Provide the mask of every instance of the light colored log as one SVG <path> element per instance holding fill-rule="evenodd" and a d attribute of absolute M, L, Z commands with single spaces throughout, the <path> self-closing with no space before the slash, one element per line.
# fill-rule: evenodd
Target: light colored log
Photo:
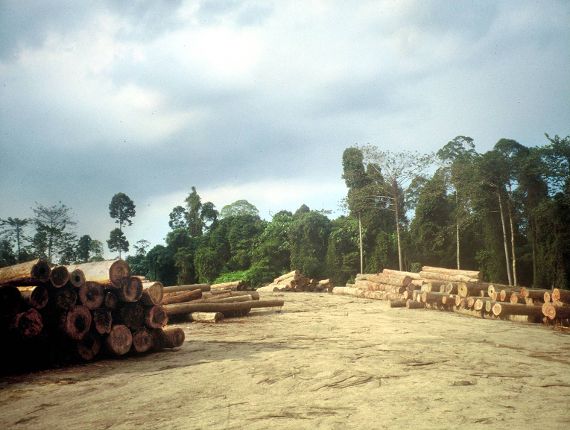
<path fill-rule="evenodd" d="M 184 291 L 194 290 L 198 289 L 204 292 L 209 290 L 210 292 L 211 288 L 210 284 L 186 284 L 188 285 L 168 286 L 163 288 L 163 294 Z"/>
<path fill-rule="evenodd" d="M 130 269 L 127 263 L 122 260 L 104 260 L 104 261 L 84 263 L 80 264 L 67 266 L 68 270 L 71 271 L 78 269 L 83 271 L 86 281 L 96 282 L 105 286 L 120 288 L 123 279 L 130 277 Z"/>
<path fill-rule="evenodd" d="M 299 270 L 295 270 L 290 272 L 289 272 L 278 277 L 274 279 L 274 283 L 278 283 L 287 279 L 292 278 L 296 280 L 297 279 L 300 277 L 300 272 Z"/>
<path fill-rule="evenodd" d="M 164 308 L 169 316 L 189 314 L 195 312 L 220 312 L 224 313 L 234 311 L 242 311 L 247 309 L 265 307 L 281 307 L 285 304 L 283 300 L 252 300 L 247 302 L 229 303 L 188 303 L 165 305 Z"/>
<path fill-rule="evenodd" d="M 190 320 L 194 322 L 203 322 L 216 323 L 223 320 L 224 316 L 222 312 L 193 312 L 189 314 Z"/>
<path fill-rule="evenodd" d="M 78 299 L 78 294 L 76 289 L 68 285 L 64 287 L 50 290 L 49 293 L 50 296 L 49 301 L 57 308 L 61 310 L 68 310 L 75 306 Z"/>
<path fill-rule="evenodd" d="M 155 281 L 149 282 L 151 281 L 144 282 L 143 280 L 142 286 L 143 290 L 142 292 L 141 301 L 144 305 L 149 306 L 156 305 L 162 303 L 163 298 L 164 294 L 164 285 L 160 282 Z"/>
<path fill-rule="evenodd" d="M 395 270 L 391 269 L 383 269 L 382 273 L 385 275 L 394 276 L 406 276 L 412 278 L 412 280 L 422 280 L 422 279 L 419 273 L 415 272 L 411 272 Z"/>
<path fill-rule="evenodd" d="M 48 282 L 49 280 L 51 270 L 48 263 L 41 259 L 37 259 L 6 267 L 0 268 L 0 286 L 7 285 L 18 286 L 37 285 Z"/>
<path fill-rule="evenodd" d="M 421 277 L 426 280 L 435 280 L 451 282 L 470 282 L 474 283 L 478 282 L 478 279 L 466 276 L 460 275 L 451 275 L 440 273 L 438 273 L 424 271 L 419 272 Z"/>
<path fill-rule="evenodd" d="M 119 324 L 113 326 L 111 331 L 105 340 L 105 344 L 108 351 L 115 355 L 120 356 L 125 354 L 131 349 L 132 343 L 132 334 L 128 327 L 124 325 Z"/>
<path fill-rule="evenodd" d="M 557 288 L 553 288 L 551 295 L 552 297 L 552 301 L 559 301 L 568 304 L 570 304 L 570 290 L 565 290 Z"/>
<path fill-rule="evenodd" d="M 393 308 L 406 307 L 406 301 L 404 300 L 390 300 L 390 308 Z"/>
<path fill-rule="evenodd" d="M 201 298 L 203 294 L 199 288 L 195 290 L 183 291 L 165 294 L 162 299 L 162 304 L 167 305 L 165 304 L 182 303 L 197 300 Z"/>
<path fill-rule="evenodd" d="M 226 282 L 225 283 L 213 284 L 210 286 L 211 290 L 234 290 L 232 291 L 243 290 L 245 287 L 243 281 L 239 280 L 238 281 Z"/>
<path fill-rule="evenodd" d="M 439 273 L 450 275 L 459 275 L 468 277 L 478 279 L 480 275 L 480 271 L 463 270 L 438 267 L 428 266 L 423 266 L 422 271 L 430 272 Z"/>

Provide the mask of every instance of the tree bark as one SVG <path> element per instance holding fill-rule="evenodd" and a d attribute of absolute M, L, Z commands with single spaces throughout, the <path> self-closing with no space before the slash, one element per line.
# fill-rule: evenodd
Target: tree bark
<path fill-rule="evenodd" d="M 174 348 L 179 347 L 183 344 L 185 339 L 185 335 L 184 331 L 180 328 L 169 328 L 165 329 L 158 329 L 152 330 L 153 341 L 155 349 Z"/>
<path fill-rule="evenodd" d="M 505 256 L 507 273 L 509 285 L 513 285 L 509 255 L 507 241 L 505 222 L 503 210 L 502 200 L 500 192 L 501 191 L 497 191 L 500 213 L 501 224 L 502 226 L 503 240 Z"/>
<path fill-rule="evenodd" d="M 406 307 L 406 301 L 404 300 L 390 300 L 390 308 L 393 308 Z"/>
<path fill-rule="evenodd" d="M 143 284 L 139 277 L 132 276 L 128 278 L 124 278 L 118 291 L 118 296 L 121 301 L 126 302 L 133 303 L 139 301 L 142 296 L 143 292 Z"/>
<path fill-rule="evenodd" d="M 167 304 L 180 303 L 187 302 L 200 299 L 203 295 L 202 291 L 199 289 L 195 290 L 183 291 L 173 293 L 165 294 L 162 300 L 162 304 L 167 305 Z"/>
<path fill-rule="evenodd" d="M 82 304 L 91 310 L 101 307 L 104 303 L 105 297 L 105 290 L 103 286 L 97 283 L 93 282 L 86 282 L 83 286 L 79 288 L 79 299 Z"/>
<path fill-rule="evenodd" d="M 164 292 L 164 287 L 162 283 L 158 282 L 142 282 L 143 289 L 142 294 L 141 301 L 144 305 L 149 306 L 156 305 L 162 303 Z"/>
<path fill-rule="evenodd" d="M 36 259 L 34 260 L 6 267 L 0 268 L 0 286 L 5 285 L 22 286 L 42 284 L 49 281 L 50 274 L 51 270 L 47 262 L 41 259 Z"/>
<path fill-rule="evenodd" d="M 66 286 L 61 288 L 50 291 L 50 297 L 49 301 L 57 308 L 66 311 L 72 309 L 76 304 L 78 295 L 74 287 Z"/>
<path fill-rule="evenodd" d="M 131 332 L 127 326 L 123 325 L 114 325 L 111 331 L 105 340 L 105 344 L 108 351 L 115 355 L 120 356 L 126 354 L 130 349 L 132 345 L 132 336 Z"/>
<path fill-rule="evenodd" d="M 542 310 L 541 306 L 530 306 L 523 304 L 501 303 L 497 302 L 492 306 L 492 311 L 495 316 L 502 317 L 512 315 L 525 315 L 533 317 L 542 317 Z"/>
<path fill-rule="evenodd" d="M 88 308 L 82 305 L 78 305 L 61 315 L 60 324 L 61 330 L 70 338 L 74 340 L 80 340 L 84 338 L 90 328 L 92 320 L 92 316 Z"/>
<path fill-rule="evenodd" d="M 97 309 L 93 310 L 92 315 L 92 323 L 93 327 L 97 333 L 102 335 L 110 333 L 112 326 L 113 322 L 112 315 L 111 311 L 104 308 L 100 308 L 102 309 Z"/>
<path fill-rule="evenodd" d="M 104 307 L 110 310 L 115 310 L 118 306 L 119 300 L 116 294 L 114 289 L 106 289 L 105 292 L 104 303 Z"/>
<path fill-rule="evenodd" d="M 214 284 L 210 286 L 211 290 L 231 290 L 235 291 L 239 290 L 243 290 L 245 287 L 242 281 L 232 281 L 234 282 L 229 282 L 217 284 Z"/>
<path fill-rule="evenodd" d="M 104 260 L 106 261 L 93 262 L 67 266 L 70 271 L 78 269 L 83 271 L 86 281 L 96 282 L 107 287 L 111 287 L 120 288 L 122 284 L 123 279 L 130 277 L 130 269 L 127 263 L 122 260 Z"/>
<path fill-rule="evenodd" d="M 271 307 L 281 307 L 285 304 L 283 300 L 252 300 L 252 301 L 236 303 L 188 303 L 168 305 L 164 306 L 168 315 L 179 315 L 188 314 L 194 312 L 220 312 L 224 313 L 234 311 L 241 311 L 252 308 Z"/>
<path fill-rule="evenodd" d="M 190 285 L 186 285 L 172 286 L 164 287 L 163 292 L 164 294 L 176 292 L 194 290 L 199 289 L 204 292 L 207 291 L 211 291 L 211 288 L 209 284 L 188 284 Z"/>

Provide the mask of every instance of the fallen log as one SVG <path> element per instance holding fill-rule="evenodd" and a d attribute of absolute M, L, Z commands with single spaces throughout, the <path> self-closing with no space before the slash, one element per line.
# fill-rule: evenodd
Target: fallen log
<path fill-rule="evenodd" d="M 390 300 L 390 308 L 393 308 L 406 307 L 406 301 L 404 300 Z"/>
<path fill-rule="evenodd" d="M 41 259 L 36 259 L 34 260 L 6 267 L 0 268 L 0 286 L 8 285 L 17 286 L 39 285 L 48 282 L 49 280 L 51 270 L 48 263 Z"/>
<path fill-rule="evenodd" d="M 259 291 L 212 291 L 208 292 L 202 292 L 202 299 L 215 298 L 229 297 L 244 296 L 251 296 L 255 300 L 259 300 L 260 296 Z"/>
<path fill-rule="evenodd" d="M 168 319 L 168 315 L 163 305 L 155 305 L 144 310 L 144 321 L 145 325 L 149 328 L 156 329 L 161 328 L 167 325 Z"/>
<path fill-rule="evenodd" d="M 182 303 L 200 299 L 204 293 L 199 289 L 193 290 L 183 291 L 165 294 L 162 299 L 162 304 L 167 305 L 165 304 Z"/>
<path fill-rule="evenodd" d="M 412 278 L 412 280 L 422 280 L 421 275 L 420 277 L 419 273 L 413 272 L 402 271 L 390 269 L 383 269 L 382 274 L 388 275 L 391 276 L 406 276 Z"/>
<path fill-rule="evenodd" d="M 523 298 L 528 298 L 537 299 L 542 301 L 544 298 L 544 293 L 549 292 L 550 292 L 550 290 L 542 289 L 534 289 L 523 287 L 522 287 L 520 292 L 520 296 Z"/>
<path fill-rule="evenodd" d="M 79 288 L 79 294 L 78 294 L 81 304 L 85 305 L 88 309 L 92 310 L 103 306 L 105 299 L 105 290 L 103 286 L 97 283 L 93 282 L 85 282 L 84 285 Z"/>
<path fill-rule="evenodd" d="M 210 291 L 212 287 L 208 284 L 189 284 L 187 285 L 170 286 L 164 287 L 163 292 L 165 294 L 176 292 L 194 290 L 198 289 L 204 292 L 206 291 Z"/>
<path fill-rule="evenodd" d="M 552 301 L 559 301 L 568 304 L 570 304 L 570 290 L 565 290 L 557 288 L 553 288 L 551 295 L 552 297 Z"/>
<path fill-rule="evenodd" d="M 189 314 L 190 320 L 194 322 L 209 322 L 216 323 L 224 319 L 224 315 L 220 312 L 193 312 Z"/>
<path fill-rule="evenodd" d="M 86 335 L 90 328 L 92 320 L 92 315 L 88 308 L 82 305 L 77 305 L 61 315 L 60 320 L 60 329 L 70 338 L 74 340 L 81 340 Z"/>
<path fill-rule="evenodd" d="M 79 358 L 85 361 L 90 361 L 94 359 L 99 353 L 101 349 L 101 338 L 96 333 L 88 332 L 84 338 L 75 344 L 76 353 Z"/>
<path fill-rule="evenodd" d="M 570 318 L 570 306 L 565 305 L 561 305 L 557 306 L 553 303 L 544 303 L 541 307 L 542 314 L 550 320 L 561 319 L 565 319 Z"/>
<path fill-rule="evenodd" d="M 119 300 L 116 294 L 113 290 L 109 289 L 105 289 L 104 303 L 104 307 L 110 310 L 114 310 L 118 307 Z"/>
<path fill-rule="evenodd" d="M 43 319 L 41 314 L 34 308 L 31 308 L 26 311 L 16 314 L 12 323 L 12 329 L 16 331 L 20 337 L 25 339 L 32 338 L 38 336 L 42 332 L 43 328 Z"/>
<path fill-rule="evenodd" d="M 487 292 L 488 287 L 484 284 L 467 282 L 458 282 L 457 292 L 461 297 L 476 296 L 484 296 Z"/>
<path fill-rule="evenodd" d="M 50 295 L 49 302 L 53 304 L 57 308 L 65 311 L 73 308 L 76 304 L 78 296 L 76 289 L 70 286 L 67 286 L 49 291 Z"/>
<path fill-rule="evenodd" d="M 497 302 L 492 306 L 492 312 L 495 316 L 500 317 L 505 317 L 511 315 L 523 315 L 530 316 L 538 318 L 542 318 L 542 308 L 539 306 L 529 306 L 522 304 L 517 304 Z"/>
<path fill-rule="evenodd" d="M 124 303 L 118 310 L 116 317 L 113 314 L 113 319 L 129 328 L 133 330 L 143 327 L 145 323 L 145 308 L 139 303 Z"/>
<path fill-rule="evenodd" d="M 120 356 L 125 354 L 131 349 L 132 343 L 132 336 L 131 332 L 127 326 L 121 324 L 117 325 L 114 325 L 111 331 L 105 340 L 105 344 L 108 351 L 115 355 Z"/>
<path fill-rule="evenodd" d="M 429 266 L 423 266 L 421 270 L 427 272 L 440 273 L 450 275 L 459 275 L 468 277 L 478 279 L 480 275 L 480 271 L 463 270 L 457 269 L 453 269 L 437 267 Z"/>
<path fill-rule="evenodd" d="M 136 330 L 132 335 L 132 349 L 137 353 L 143 353 L 148 351 L 153 348 L 153 337 L 150 331 L 145 328 L 141 328 Z"/>
<path fill-rule="evenodd" d="M 241 280 L 237 280 L 239 281 L 226 282 L 224 283 L 214 284 L 210 286 L 211 290 L 235 290 L 233 291 L 241 290 L 245 288 L 245 286 Z"/>
<path fill-rule="evenodd" d="M 75 269 L 72 271 L 70 273 L 68 268 L 69 277 L 69 281 L 75 288 L 79 288 L 86 282 L 85 280 L 85 276 L 82 270 L 80 269 Z"/>
<path fill-rule="evenodd" d="M 417 309 L 424 308 L 424 306 L 422 303 L 412 300 L 407 300 L 406 303 L 406 308 L 411 309 Z"/>
<path fill-rule="evenodd" d="M 100 308 L 102 309 L 97 309 L 93 310 L 92 315 L 92 324 L 93 328 L 97 333 L 102 335 L 110 333 L 112 326 L 113 322 L 112 315 L 111 311 L 104 308 Z"/>
<path fill-rule="evenodd" d="M 156 305 L 162 303 L 164 295 L 164 287 L 162 283 L 158 282 L 143 282 L 142 285 L 143 290 L 142 293 L 141 301 L 144 305 L 149 306 Z"/>
<path fill-rule="evenodd" d="M 52 268 L 51 267 L 50 276 L 50 282 L 54 288 L 59 288 L 65 286 L 69 282 L 70 276 L 68 269 L 64 266 L 57 266 Z"/>
<path fill-rule="evenodd" d="M 122 260 L 103 260 L 105 261 L 91 262 L 67 266 L 68 270 L 72 271 L 76 269 L 79 269 L 83 271 L 86 281 L 95 282 L 110 287 L 121 288 L 121 284 L 124 278 L 130 278 L 130 269 L 127 263 Z"/>
<path fill-rule="evenodd" d="M 183 344 L 185 339 L 185 335 L 184 331 L 180 328 L 169 328 L 165 329 L 156 329 L 152 331 L 154 349 L 174 348 L 179 347 Z"/>
<path fill-rule="evenodd" d="M 49 301 L 49 293 L 48 288 L 44 285 L 37 285 L 39 286 L 21 287 L 17 287 L 20 291 L 22 297 L 26 303 L 30 306 L 39 310 L 45 308 Z"/>
<path fill-rule="evenodd" d="M 143 284 L 139 277 L 134 276 L 130 276 L 132 277 L 125 278 L 121 281 L 120 286 L 117 291 L 119 300 L 126 302 L 133 303 L 138 301 L 141 299 L 143 292 Z"/>
<path fill-rule="evenodd" d="M 299 270 L 295 270 L 288 273 L 282 275 L 274 279 L 273 283 L 278 283 L 285 280 L 289 278 L 294 278 L 292 279 L 296 280 L 300 277 L 300 273 Z"/>
<path fill-rule="evenodd" d="M 418 274 L 425 280 L 435 280 L 451 282 L 466 282 L 477 283 L 478 279 L 462 275 L 452 275 L 440 273 L 422 271 Z"/>
<path fill-rule="evenodd" d="M 283 300 L 252 300 L 247 302 L 229 303 L 191 303 L 193 302 L 187 303 L 167 305 L 164 306 L 166 312 L 169 316 L 174 315 L 182 315 L 197 312 L 222 312 L 226 317 L 226 312 L 248 310 L 252 308 L 273 307 L 281 307 L 285 304 Z"/>
<path fill-rule="evenodd" d="M 520 292 L 522 288 L 518 287 L 511 287 L 509 288 L 502 288 L 499 294 L 498 300 L 504 302 L 509 300 L 512 293 L 518 293 Z"/>

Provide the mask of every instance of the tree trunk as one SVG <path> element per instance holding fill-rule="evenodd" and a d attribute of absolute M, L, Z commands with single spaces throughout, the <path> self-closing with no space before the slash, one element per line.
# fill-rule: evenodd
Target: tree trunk
<path fill-rule="evenodd" d="M 163 292 L 164 294 L 176 292 L 194 290 L 199 289 L 204 292 L 207 291 L 211 291 L 211 288 L 209 284 L 188 284 L 190 285 L 186 285 L 172 286 L 164 287 Z"/>
<path fill-rule="evenodd" d="M 32 338 L 38 336 L 42 332 L 43 328 L 43 321 L 42 316 L 35 308 L 31 308 L 26 311 L 21 313 L 16 314 L 12 323 L 13 330 L 14 328 L 17 332 L 21 338 Z"/>
<path fill-rule="evenodd" d="M 73 271 L 69 272 L 69 281 L 75 288 L 79 288 L 83 285 L 85 284 L 85 276 L 82 270 L 78 269 L 74 269 Z"/>
<path fill-rule="evenodd" d="M 88 332 L 92 321 L 92 316 L 88 308 L 82 305 L 74 306 L 74 307 L 62 315 L 60 321 L 60 327 L 65 334 L 70 338 L 74 340 L 82 340 Z"/>
<path fill-rule="evenodd" d="M 289 272 L 278 277 L 274 279 L 274 283 L 278 283 L 287 279 L 292 278 L 296 280 L 298 280 L 300 276 L 301 275 L 299 270 L 295 270 L 290 272 Z"/>
<path fill-rule="evenodd" d="M 242 290 L 246 287 L 245 286 L 241 280 L 239 281 L 227 282 L 218 284 L 214 284 L 210 286 L 211 290 L 231 290 L 233 291 Z"/>
<path fill-rule="evenodd" d="M 424 306 L 422 303 L 412 300 L 407 300 L 406 303 L 406 308 L 411 309 L 415 309 L 424 308 Z"/>
<path fill-rule="evenodd" d="M 224 319 L 224 315 L 220 312 L 194 312 L 189 314 L 190 320 L 194 322 L 211 322 L 216 323 Z"/>
<path fill-rule="evenodd" d="M 101 349 L 102 342 L 100 336 L 94 333 L 89 332 L 82 340 L 76 343 L 76 352 L 79 357 L 80 358 L 85 361 L 90 361 L 94 359 L 99 353 Z"/>
<path fill-rule="evenodd" d="M 501 196 L 500 191 L 497 191 L 498 200 L 499 204 L 500 214 L 502 228 L 503 238 L 504 249 L 506 262 L 506 267 L 509 285 L 513 285 L 510 262 L 509 259 L 509 254 L 508 250 L 506 230 L 503 209 L 502 200 Z"/>
<path fill-rule="evenodd" d="M 551 298 L 553 302 L 555 301 L 559 301 L 568 304 L 570 304 L 570 291 L 568 290 L 563 290 L 558 288 L 554 288 L 551 294 Z"/>
<path fill-rule="evenodd" d="M 96 282 L 108 287 L 120 288 L 122 284 L 123 279 L 130 277 L 130 269 L 127 263 L 122 260 L 104 260 L 106 261 L 93 262 L 67 266 L 70 271 L 78 269 L 83 271 L 86 281 Z"/>
<path fill-rule="evenodd" d="M 173 293 L 165 294 L 162 300 L 162 304 L 167 305 L 165 304 L 181 303 L 196 300 L 201 298 L 203 294 L 201 290 L 196 290 L 182 291 Z"/>
<path fill-rule="evenodd" d="M 459 215 L 459 211 L 458 194 L 456 189 L 455 193 L 456 209 L 456 262 L 457 270 L 460 270 L 460 236 Z"/>
<path fill-rule="evenodd" d="M 78 295 L 74 287 L 67 286 L 65 287 L 50 291 L 50 297 L 49 301 L 58 309 L 67 311 L 73 308 L 76 304 Z"/>
<path fill-rule="evenodd" d="M 14 265 L 0 268 L 0 285 L 26 286 L 27 285 L 38 285 L 49 281 L 50 274 L 51 270 L 47 262 L 41 259 L 36 259 L 34 260 Z"/>
<path fill-rule="evenodd" d="M 486 284 L 474 283 L 465 283 L 463 282 L 458 284 L 458 289 L 457 289 L 459 297 L 478 296 L 482 296 L 487 292 L 488 288 Z"/>
<path fill-rule="evenodd" d="M 542 313 L 550 320 L 559 319 L 565 319 L 570 318 L 570 306 L 557 306 L 552 303 L 544 303 L 541 308 Z"/>
<path fill-rule="evenodd" d="M 97 309 L 93 310 L 92 315 L 92 320 L 93 318 L 92 324 L 96 332 L 101 335 L 110 333 L 112 326 L 113 322 L 112 315 L 111 311 L 103 308 L 101 309 Z"/>
<path fill-rule="evenodd" d="M 361 215 L 359 212 L 358 216 L 359 234 L 359 241 L 360 261 L 360 273 L 363 273 L 363 249 L 362 232 L 362 228 Z"/>
<path fill-rule="evenodd" d="M 139 353 L 143 353 L 148 351 L 152 349 L 153 345 L 153 337 L 150 331 L 145 328 L 142 328 L 135 331 L 132 336 L 132 348 L 135 352 Z"/>
<path fill-rule="evenodd" d="M 393 185 L 396 187 L 395 192 L 394 204 L 395 206 L 395 220 L 396 224 L 397 242 L 398 252 L 399 270 L 402 271 L 403 269 L 402 255 L 401 244 L 400 234 L 399 215 L 399 201 L 397 197 L 397 184 Z"/>
<path fill-rule="evenodd" d="M 393 308 L 406 307 L 406 301 L 404 300 L 391 300 L 390 303 L 390 308 Z"/>
<path fill-rule="evenodd" d="M 105 292 L 104 303 L 104 307 L 110 310 L 114 310 L 118 307 L 119 300 L 114 290 L 115 289 L 106 289 Z"/>
<path fill-rule="evenodd" d="M 111 331 L 107 337 L 105 341 L 106 346 L 108 351 L 115 355 L 120 356 L 126 354 L 130 349 L 132 345 L 132 336 L 131 332 L 127 326 L 123 325 L 114 325 Z"/>
<path fill-rule="evenodd" d="M 143 289 L 142 293 L 141 302 L 145 305 L 150 306 L 162 303 L 163 295 L 164 287 L 162 283 L 158 282 L 143 282 L 142 285 Z"/>
<path fill-rule="evenodd" d="M 181 315 L 196 312 L 220 312 L 224 313 L 234 311 L 241 311 L 252 308 L 271 307 L 281 307 L 285 304 L 283 300 L 253 300 L 248 302 L 232 303 L 185 303 L 168 305 L 164 306 L 168 315 Z"/>
<path fill-rule="evenodd" d="M 49 301 L 49 293 L 48 288 L 44 285 L 37 286 L 27 287 L 22 287 L 18 288 L 20 291 L 22 297 L 26 302 L 30 306 L 39 310 L 45 308 Z"/>
<path fill-rule="evenodd" d="M 167 325 L 168 319 L 168 315 L 165 309 L 162 305 L 156 305 L 149 308 L 145 309 L 144 314 L 144 319 L 146 327 L 150 328 L 155 329 L 161 328 Z"/>
<path fill-rule="evenodd" d="M 153 341 L 155 349 L 174 348 L 179 347 L 183 344 L 185 339 L 185 335 L 184 331 L 180 328 L 169 328 L 165 329 L 156 329 L 152 331 Z"/>
<path fill-rule="evenodd" d="M 118 311 L 117 315 L 117 319 L 120 323 L 125 325 L 130 329 L 137 329 L 143 327 L 145 323 L 145 308 L 141 304 L 137 303 L 124 303 Z"/>
<path fill-rule="evenodd" d="M 512 265 L 513 283 L 514 287 L 518 285 L 517 278 L 516 258 L 515 245 L 515 236 L 514 227 L 510 197 L 508 197 L 507 202 L 508 211 L 510 228 L 511 240 L 511 247 Z"/>
<path fill-rule="evenodd" d="M 118 290 L 118 296 L 121 301 L 133 303 L 139 301 L 143 293 L 143 284 L 139 277 L 134 276 L 122 279 L 120 288 Z"/>
<path fill-rule="evenodd" d="M 533 317 L 542 317 L 542 308 L 539 306 L 530 306 L 523 304 L 501 303 L 497 302 L 492 306 L 492 311 L 495 316 L 503 317 L 511 315 L 525 315 Z"/>
<path fill-rule="evenodd" d="M 81 303 L 91 310 L 101 307 L 104 303 L 105 297 L 105 290 L 103 286 L 94 282 L 86 282 L 83 286 L 79 288 L 79 299 Z"/>
<path fill-rule="evenodd" d="M 65 286 L 68 282 L 70 278 L 70 275 L 67 268 L 64 266 L 56 266 L 51 269 L 50 276 L 50 281 L 54 288 L 59 288 Z"/>

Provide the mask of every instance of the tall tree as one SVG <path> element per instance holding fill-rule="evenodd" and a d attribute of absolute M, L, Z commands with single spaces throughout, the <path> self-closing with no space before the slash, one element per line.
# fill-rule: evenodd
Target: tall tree
<path fill-rule="evenodd" d="M 107 244 L 110 251 L 119 253 L 119 258 L 121 258 L 122 252 L 128 252 L 129 248 L 129 243 L 124 234 L 119 228 L 116 228 L 110 232 L 110 237 L 107 241 Z"/>
<path fill-rule="evenodd" d="M 195 187 L 192 185 L 191 192 L 185 200 L 186 204 L 186 212 L 187 222 L 189 233 L 191 237 L 198 237 L 202 235 L 203 229 L 203 222 L 201 218 L 201 207 L 202 209 L 201 199 L 197 192 Z"/>
<path fill-rule="evenodd" d="M 246 200 L 238 200 L 223 207 L 220 213 L 221 218 L 227 218 L 233 216 L 249 215 L 252 216 L 259 216 L 259 212 L 257 208 L 252 204 Z"/>
<path fill-rule="evenodd" d="M 72 217 L 70 208 L 60 202 L 51 206 L 45 206 L 37 203 L 33 210 L 34 216 L 33 221 L 36 226 L 36 234 L 33 240 L 37 254 L 46 256 L 49 261 L 55 260 L 68 245 L 71 237 L 65 235 L 70 233 L 70 228 L 76 224 Z"/>
<path fill-rule="evenodd" d="M 187 213 L 185 208 L 181 206 L 177 206 L 169 213 L 169 218 L 170 218 L 168 223 L 171 229 L 175 230 L 176 229 L 183 229 L 187 228 Z"/>
<path fill-rule="evenodd" d="M 21 261 L 23 244 L 24 240 L 26 239 L 24 235 L 24 228 L 30 223 L 30 219 L 14 218 L 9 217 L 5 219 L 0 219 L 0 236 L 7 240 L 9 242 L 14 242 L 16 246 L 16 255 L 17 261 Z"/>
<path fill-rule="evenodd" d="M 113 196 L 111 201 L 109 205 L 109 214 L 115 221 L 119 226 L 119 230 L 122 232 L 123 225 L 132 225 L 132 219 L 136 214 L 135 205 L 131 198 L 124 193 L 120 192 Z"/>

